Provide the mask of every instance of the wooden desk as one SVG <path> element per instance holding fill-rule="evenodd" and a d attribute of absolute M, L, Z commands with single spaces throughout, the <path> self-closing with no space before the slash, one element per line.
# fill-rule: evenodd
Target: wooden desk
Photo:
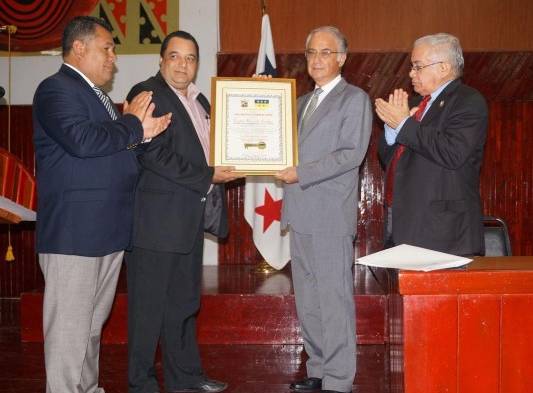
<path fill-rule="evenodd" d="M 392 294 L 389 301 L 389 336 L 391 351 L 391 366 L 392 380 L 397 382 L 403 378 L 403 391 L 407 393 L 522 393 L 533 392 L 533 257 L 478 257 L 464 269 L 428 272 L 396 271 L 390 270 L 389 275 Z"/>

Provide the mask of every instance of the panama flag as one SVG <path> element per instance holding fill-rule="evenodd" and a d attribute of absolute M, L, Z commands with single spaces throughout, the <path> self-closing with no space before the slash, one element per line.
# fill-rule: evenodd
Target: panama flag
<path fill-rule="evenodd" d="M 267 263 L 277 269 L 283 268 L 290 259 L 289 248 L 289 233 L 281 234 L 280 224 L 283 189 L 281 185 L 276 183 L 272 177 L 249 176 L 246 180 L 244 212 L 245 218 L 253 230 L 253 239 L 256 247 Z M 256 69 L 256 74 L 276 76 L 276 64 L 270 23 L 268 15 L 264 14 L 262 18 L 261 40 L 259 50 Z"/>

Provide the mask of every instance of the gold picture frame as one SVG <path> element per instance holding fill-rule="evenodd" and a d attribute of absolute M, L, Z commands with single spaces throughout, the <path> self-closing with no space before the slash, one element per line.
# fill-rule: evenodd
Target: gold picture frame
<path fill-rule="evenodd" d="M 235 172 L 248 175 L 271 175 L 284 168 L 297 165 L 298 157 L 296 99 L 296 83 L 294 79 L 278 78 L 264 79 L 260 78 L 220 77 L 212 77 L 211 133 L 210 166 L 235 166 Z"/>

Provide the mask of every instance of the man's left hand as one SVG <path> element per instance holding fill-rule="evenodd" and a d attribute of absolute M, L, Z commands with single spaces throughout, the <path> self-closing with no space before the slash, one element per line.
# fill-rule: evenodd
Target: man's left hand
<path fill-rule="evenodd" d="M 298 176 L 297 172 L 296 167 L 289 167 L 280 171 L 275 174 L 275 178 L 282 181 L 287 184 L 290 184 L 298 182 Z"/>

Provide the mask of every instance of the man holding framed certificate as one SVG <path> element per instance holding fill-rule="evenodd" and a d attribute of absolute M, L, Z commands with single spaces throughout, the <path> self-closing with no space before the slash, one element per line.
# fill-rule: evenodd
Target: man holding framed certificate
<path fill-rule="evenodd" d="M 296 391 L 351 392 L 356 369 L 355 332 L 355 309 L 353 291 L 354 240 L 356 229 L 358 198 L 358 172 L 366 153 L 371 132 L 372 114 L 369 97 L 363 90 L 347 83 L 339 74 L 346 59 L 347 44 L 344 36 L 336 27 L 327 26 L 314 29 L 307 38 L 305 51 L 308 72 L 316 84 L 314 91 L 298 98 L 298 133 L 299 163 L 278 172 L 275 177 L 285 183 L 282 218 L 282 228 L 290 227 L 291 264 L 297 311 L 308 356 L 306 378 L 291 384 L 290 388 Z"/>
<path fill-rule="evenodd" d="M 226 207 L 223 188 L 220 184 L 236 179 L 240 176 L 232 172 L 232 167 L 209 167 L 207 161 L 209 154 L 209 103 L 193 83 L 198 69 L 199 53 L 198 43 L 192 35 L 183 31 L 176 31 L 168 35 L 163 41 L 160 52 L 159 73 L 133 87 L 129 96 L 134 96 L 139 91 L 152 91 L 157 111 L 172 112 L 172 121 L 164 138 L 155 138 L 145 146 L 139 157 L 141 171 L 136 190 L 132 250 L 127 256 L 128 300 L 128 371 L 129 393 L 159 392 L 154 365 L 155 351 L 160 340 L 162 349 L 164 382 L 166 392 L 222 392 L 228 384 L 207 378 L 202 367 L 196 337 L 196 317 L 200 304 L 204 229 L 223 238 L 227 232 Z M 218 208 L 213 208 L 216 200 Z"/>

